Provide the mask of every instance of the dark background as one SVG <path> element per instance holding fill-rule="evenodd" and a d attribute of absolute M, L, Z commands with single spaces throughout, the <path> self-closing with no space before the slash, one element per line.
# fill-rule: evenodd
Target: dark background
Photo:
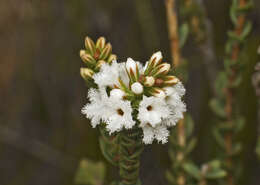
<path fill-rule="evenodd" d="M 84 48 L 84 39 L 87 35 L 94 39 L 104 35 L 112 45 L 114 52 L 122 62 L 128 57 L 141 61 L 147 61 L 152 53 L 158 50 L 162 51 L 166 61 L 170 62 L 170 58 L 164 0 L 33 0 L 0 0 L 0 185 L 72 185 L 76 169 L 80 160 L 85 157 L 94 161 L 105 161 L 99 149 L 97 129 L 92 129 L 80 111 L 86 100 L 87 89 L 79 74 L 79 69 L 82 64 L 79 55 L 79 50 Z M 201 54 L 194 43 L 189 40 L 183 51 L 183 55 L 190 63 L 190 78 L 187 84 L 187 105 L 195 121 L 195 135 L 199 140 L 198 145 L 191 157 L 199 164 L 212 159 L 215 155 L 216 146 L 211 133 L 213 114 L 208 107 L 208 103 L 212 95 L 211 87 L 214 82 L 208 77 L 207 68 L 201 59 Z M 246 126 L 240 137 L 246 147 L 242 155 L 245 172 L 241 178 L 241 184 L 258 185 L 260 169 L 254 153 L 257 132 L 256 107 L 257 101 L 251 83 L 251 78 L 253 67 L 257 61 L 256 50 L 260 40 L 260 1 L 255 0 L 255 8 L 249 17 L 254 23 L 253 32 L 246 43 L 243 52 L 243 57 L 245 65 L 242 71 L 244 79 L 238 90 L 238 100 L 243 114 L 246 118 Z M 204 0 L 208 17 L 212 24 L 212 31 L 215 50 L 217 56 L 217 63 L 210 64 L 217 70 L 222 69 L 225 42 L 227 38 L 227 30 L 232 28 L 229 16 L 229 7 L 232 0 Z M 165 185 L 164 172 L 170 165 L 167 153 L 167 145 L 154 145 L 146 147 L 143 155 L 141 172 L 144 185 Z M 116 176 L 117 170 L 107 164 L 108 174 L 106 179 L 110 180 Z"/>

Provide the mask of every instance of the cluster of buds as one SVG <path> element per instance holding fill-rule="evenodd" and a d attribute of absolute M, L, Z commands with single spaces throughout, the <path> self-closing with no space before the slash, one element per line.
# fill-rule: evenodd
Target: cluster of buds
<path fill-rule="evenodd" d="M 110 63 L 117 58 L 116 55 L 112 54 L 112 47 L 110 43 L 106 43 L 106 41 L 104 37 L 100 37 L 94 44 L 93 40 L 86 36 L 85 41 L 85 50 L 80 50 L 80 56 L 86 67 L 80 69 L 80 73 L 83 79 L 87 80 L 92 79 L 92 77 L 95 73 L 99 72 L 99 70 L 102 64 L 106 63 Z"/>
<path fill-rule="evenodd" d="M 144 68 L 142 73 L 140 75 L 140 71 L 138 63 L 137 63 L 131 59 L 128 59 L 126 63 L 126 69 L 130 79 L 130 87 L 132 91 L 136 94 L 144 94 L 147 96 L 153 96 L 160 97 L 164 98 L 166 96 L 164 88 L 169 86 L 173 86 L 179 82 L 178 78 L 169 74 L 170 68 L 171 70 L 171 65 L 167 63 L 162 62 L 163 57 L 162 56 L 161 52 L 157 52 L 152 55 L 150 59 L 146 64 Z"/>

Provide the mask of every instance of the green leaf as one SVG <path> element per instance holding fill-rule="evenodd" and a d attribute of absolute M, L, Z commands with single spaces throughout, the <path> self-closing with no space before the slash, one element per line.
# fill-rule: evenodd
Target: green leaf
<path fill-rule="evenodd" d="M 233 24 L 237 25 L 238 21 L 237 16 L 237 10 L 236 12 L 237 8 L 237 3 L 238 2 L 234 1 L 233 2 L 230 9 L 230 17 Z"/>
<path fill-rule="evenodd" d="M 194 128 L 194 123 L 191 116 L 188 114 L 185 115 L 185 120 L 184 121 L 185 125 L 186 137 L 190 137 L 192 135 Z"/>
<path fill-rule="evenodd" d="M 215 89 L 217 93 L 218 94 L 223 95 L 224 91 L 224 87 L 225 89 L 228 83 L 228 78 L 226 73 L 224 72 L 220 72 L 217 77 L 215 84 Z M 225 62 L 224 64 L 228 63 L 229 64 L 231 64 L 226 61 Z"/>
<path fill-rule="evenodd" d="M 227 175 L 226 171 L 225 171 L 221 169 L 215 169 L 213 170 L 209 170 L 205 175 L 206 178 L 209 179 L 217 179 L 225 177 Z"/>
<path fill-rule="evenodd" d="M 238 8 L 237 10 L 239 13 L 243 13 L 247 11 L 252 8 L 254 4 L 252 0 L 249 0 L 246 5 L 243 6 Z"/>
<path fill-rule="evenodd" d="M 119 144 L 120 134 L 113 135 L 109 135 L 107 131 L 106 130 L 106 129 L 103 125 L 99 127 L 100 129 L 101 136 L 99 138 L 99 142 L 101 151 L 104 157 L 112 164 L 116 166 L 118 165 L 119 159 Z"/>
<path fill-rule="evenodd" d="M 169 170 L 167 170 L 165 175 L 167 180 L 168 180 L 168 182 L 172 183 L 170 184 L 175 184 L 176 182 L 176 180 L 172 174 Z"/>
<path fill-rule="evenodd" d="M 233 156 L 238 154 L 242 151 L 242 147 L 241 143 L 235 143 L 235 145 L 234 143 L 232 147 L 231 156 Z"/>
<path fill-rule="evenodd" d="M 101 162 L 93 162 L 87 159 L 83 159 L 80 163 L 78 168 L 76 172 L 75 179 L 75 183 L 78 184 L 86 184 L 93 185 L 104 184 L 105 170 L 105 165 Z"/>
<path fill-rule="evenodd" d="M 226 45 L 225 48 L 225 52 L 229 54 L 230 53 L 231 53 L 233 46 L 235 42 L 233 40 L 229 40 Z"/>
<path fill-rule="evenodd" d="M 218 129 L 219 128 L 214 128 L 213 130 L 213 134 L 215 138 L 216 141 L 219 145 L 220 146 L 223 148 L 225 148 L 225 141 L 221 134 L 220 133 Z"/>
<path fill-rule="evenodd" d="M 185 163 L 183 164 L 183 168 L 186 172 L 187 173 L 192 176 L 198 180 L 201 178 L 201 174 L 200 170 L 197 166 L 190 162 L 189 163 Z"/>
<path fill-rule="evenodd" d="M 182 48 L 185 44 L 187 40 L 189 33 L 189 27 L 187 23 L 185 23 L 181 25 L 179 29 L 179 36 L 180 48 Z"/>
<path fill-rule="evenodd" d="M 248 21 L 244 27 L 243 32 L 242 30 L 241 37 L 243 41 L 247 36 L 248 36 L 252 29 L 252 23 Z"/>
<path fill-rule="evenodd" d="M 213 160 L 209 162 L 208 163 L 209 168 L 213 169 L 212 168 L 214 169 L 215 168 L 220 168 L 221 164 L 221 161 L 219 160 Z"/>
<path fill-rule="evenodd" d="M 216 114 L 221 117 L 224 118 L 226 117 L 225 107 L 224 103 L 217 99 L 212 99 L 210 102 L 210 106 L 215 113 Z"/>
<path fill-rule="evenodd" d="M 197 139 L 196 138 L 192 138 L 191 140 L 187 145 L 185 149 L 185 154 L 190 154 L 188 153 L 192 152 L 195 147 L 197 143 Z"/>
<path fill-rule="evenodd" d="M 235 123 L 235 133 L 237 133 L 241 131 L 244 127 L 245 123 L 245 118 L 241 117 L 238 117 Z"/>
<path fill-rule="evenodd" d="M 242 35 L 237 35 L 236 32 L 232 31 L 228 31 L 228 36 L 232 39 L 236 41 L 242 42 L 241 41 L 243 40 L 241 36 Z"/>

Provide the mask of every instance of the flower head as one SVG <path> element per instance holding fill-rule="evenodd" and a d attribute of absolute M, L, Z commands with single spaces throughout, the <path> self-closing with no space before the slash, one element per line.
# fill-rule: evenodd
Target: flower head
<path fill-rule="evenodd" d="M 168 74 L 172 65 L 162 62 L 162 52 L 154 53 L 144 67 L 138 62 L 129 57 L 126 62 L 121 63 L 117 63 L 116 56 L 110 53 L 112 48 L 110 44 L 106 44 L 105 40 L 102 36 L 95 44 L 90 38 L 86 38 L 86 50 L 80 51 L 80 56 L 88 68 L 81 68 L 81 76 L 86 80 L 92 79 L 96 84 L 97 89 L 90 89 L 88 95 L 90 102 L 82 108 L 82 112 L 87 118 L 91 119 L 91 123 L 93 128 L 101 122 L 106 123 L 106 128 L 110 133 L 118 132 L 124 129 L 132 129 L 135 125 L 143 130 L 143 143 L 150 144 L 155 140 L 164 144 L 167 142 L 169 134 L 168 127 L 174 126 L 179 120 L 183 118 L 183 114 L 186 110 L 186 105 L 182 102 L 182 97 L 185 93 L 185 88 L 177 77 Z"/>

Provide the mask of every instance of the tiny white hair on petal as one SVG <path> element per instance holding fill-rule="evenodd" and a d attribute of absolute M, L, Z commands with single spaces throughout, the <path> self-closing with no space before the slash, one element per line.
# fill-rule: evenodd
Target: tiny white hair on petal
<path fill-rule="evenodd" d="M 184 114 L 185 111 L 186 113 L 186 105 L 183 101 L 179 100 L 175 105 L 176 106 L 169 106 L 169 108 L 171 111 L 171 115 L 167 118 L 162 121 L 162 124 L 169 126 L 167 127 L 175 126 L 179 120 L 184 118 L 183 114 Z"/>
<path fill-rule="evenodd" d="M 101 69 L 100 67 L 100 72 L 97 73 L 93 75 L 93 78 L 96 84 L 100 87 L 112 86 L 116 84 L 118 84 L 119 72 L 119 66 L 117 62 L 115 61 L 113 61 L 110 65 L 106 63 L 102 64 Z"/>
<path fill-rule="evenodd" d="M 181 82 L 178 82 L 178 83 L 173 86 L 173 87 L 175 90 L 179 95 L 180 97 L 181 95 L 181 97 L 185 95 L 186 91 L 186 90 Z"/>
<path fill-rule="evenodd" d="M 143 142 L 146 144 L 152 144 L 152 143 L 154 139 L 154 129 L 152 127 L 148 126 L 145 126 L 141 129 L 143 129 Z"/>
<path fill-rule="evenodd" d="M 154 129 L 155 137 L 157 140 L 157 141 L 162 143 L 163 144 L 167 143 L 168 142 L 168 138 L 170 134 L 169 135 L 169 131 L 166 126 L 160 125 L 155 128 L 157 129 Z"/>
<path fill-rule="evenodd" d="M 89 91 L 88 96 L 90 103 L 86 104 L 82 109 L 81 112 L 86 115 L 86 117 L 90 119 L 92 127 L 96 127 L 100 122 L 102 120 L 102 116 L 106 110 L 105 108 L 106 106 L 102 98 L 102 94 L 100 91 L 93 88 L 92 87 Z"/>
<path fill-rule="evenodd" d="M 143 100 L 140 103 L 138 111 L 138 115 L 137 117 L 141 123 L 141 125 L 148 123 L 149 123 L 154 127 L 159 124 L 161 123 L 162 119 L 165 119 L 170 116 L 171 113 L 164 99 L 151 96 L 152 97 L 149 97 L 143 96 Z"/>
<path fill-rule="evenodd" d="M 132 109 L 130 101 L 118 99 L 119 98 L 110 97 L 107 99 L 106 106 L 107 104 L 106 111 L 102 116 L 102 120 L 108 125 L 106 127 L 110 134 L 114 132 L 117 132 L 123 129 L 123 128 L 130 129 L 135 125 L 135 122 L 132 117 Z M 119 109 L 122 113 L 122 115 L 119 114 Z"/>
<path fill-rule="evenodd" d="M 167 143 L 169 135 L 169 132 L 166 126 L 162 125 L 159 125 L 155 127 L 152 127 L 148 124 L 142 127 L 143 133 L 143 140 L 144 144 L 152 144 L 153 140 L 155 139 L 163 144 Z"/>

